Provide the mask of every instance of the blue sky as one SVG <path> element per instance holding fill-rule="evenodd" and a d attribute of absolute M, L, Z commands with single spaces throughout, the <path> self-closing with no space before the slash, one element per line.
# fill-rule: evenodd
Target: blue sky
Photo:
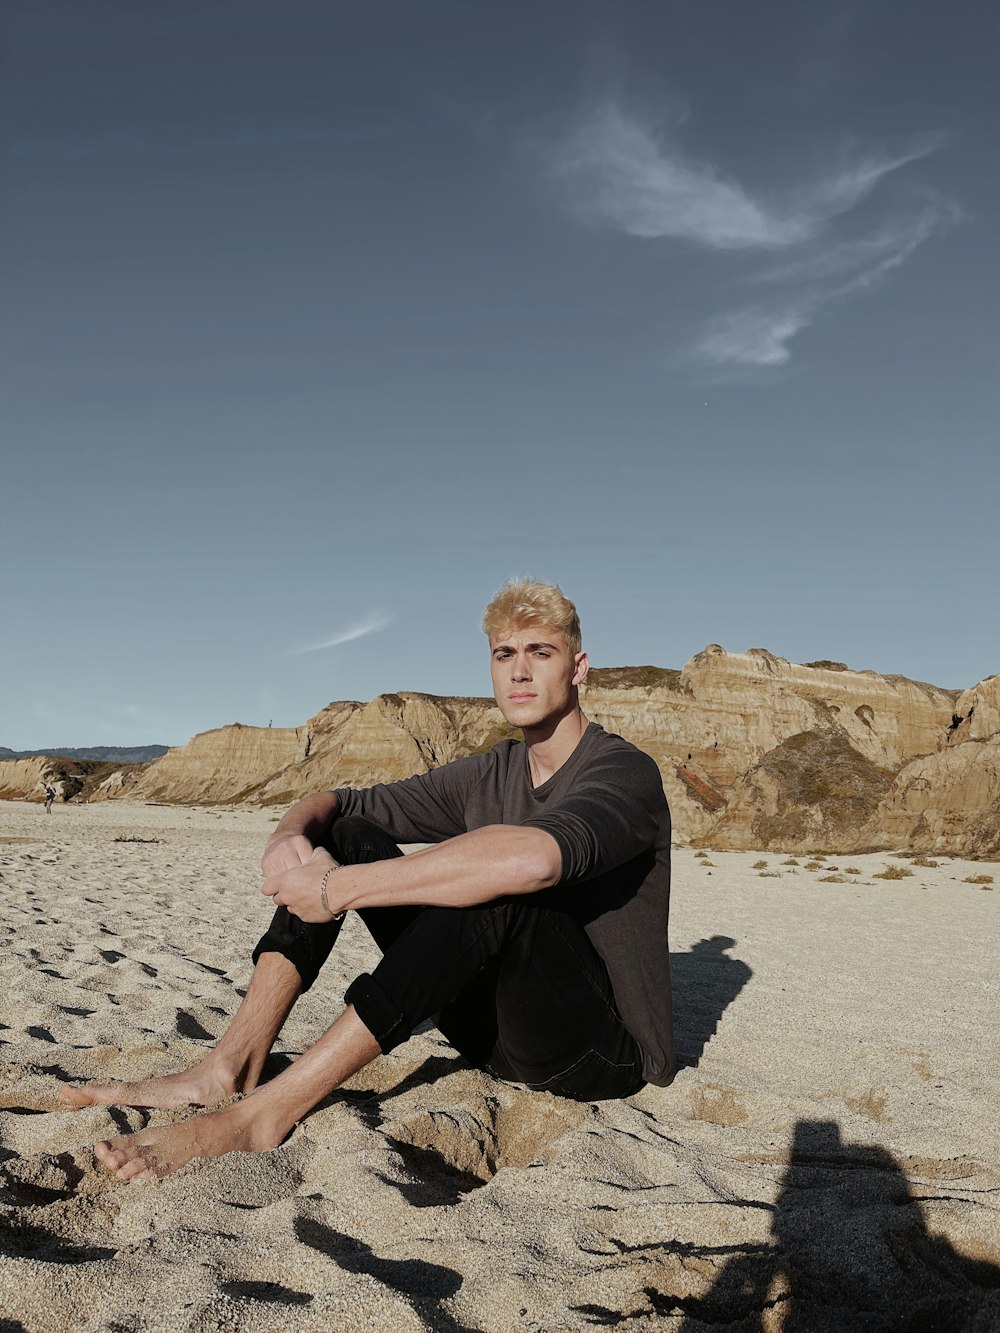
<path fill-rule="evenodd" d="M 798 0 L 398 2 L 156 3 L 116 0 L 7 0 L 2 16 L 0 262 L 1 746 L 173 743 L 229 721 L 295 726 L 330 700 L 404 689 L 482 695 L 490 688 L 478 617 L 495 587 L 520 572 L 559 582 L 578 603 L 594 664 L 680 665 L 711 641 L 737 652 L 758 645 L 798 661 L 826 658 L 960 688 L 1000 669 L 997 617 L 998 121 L 996 8 L 963 0 L 813 4 Z"/>

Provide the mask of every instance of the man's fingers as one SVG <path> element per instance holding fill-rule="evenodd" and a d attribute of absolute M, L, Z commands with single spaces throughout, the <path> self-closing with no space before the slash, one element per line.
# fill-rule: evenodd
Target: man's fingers
<path fill-rule="evenodd" d="M 273 875 L 306 863 L 310 860 L 314 850 L 311 842 L 303 834 L 289 834 L 275 840 L 265 849 L 261 864 L 265 875 Z"/>

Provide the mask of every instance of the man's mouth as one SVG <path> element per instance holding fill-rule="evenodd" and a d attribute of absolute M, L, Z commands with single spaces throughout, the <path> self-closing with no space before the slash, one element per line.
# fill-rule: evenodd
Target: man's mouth
<path fill-rule="evenodd" d="M 510 702 L 524 702 L 534 699 L 537 695 L 530 693 L 519 693 L 515 694 L 510 694 L 508 698 Z"/>

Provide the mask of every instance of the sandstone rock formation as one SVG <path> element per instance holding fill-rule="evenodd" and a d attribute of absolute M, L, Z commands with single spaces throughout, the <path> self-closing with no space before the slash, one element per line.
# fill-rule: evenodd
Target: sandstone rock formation
<path fill-rule="evenodd" d="M 44 802 L 44 785 L 49 785 L 55 790 L 57 801 L 67 801 L 78 797 L 89 798 L 97 785 L 116 767 L 106 762 L 68 759 L 40 755 L 16 760 L 0 760 L 0 800 L 27 800 Z"/>
<path fill-rule="evenodd" d="M 429 770 L 458 757 L 487 750 L 505 736 L 514 735 L 492 700 L 401 693 L 380 696 L 367 704 L 331 705 L 306 724 L 312 741 L 307 759 L 293 763 L 272 777 L 253 794 L 256 801 L 283 804 L 309 792 L 333 786 L 367 786 Z"/>
<path fill-rule="evenodd" d="M 965 741 L 938 753 L 917 758 L 901 769 L 878 813 L 875 830 L 882 843 L 922 851 L 986 857 L 1000 856 L 1000 728 L 989 739 Z"/>
<path fill-rule="evenodd" d="M 958 744 L 968 740 L 985 740 L 1000 732 L 1000 675 L 994 675 L 983 680 L 971 688 L 964 691 L 957 698 L 948 737 L 949 744 Z"/>
<path fill-rule="evenodd" d="M 832 733 L 848 745 L 880 796 L 889 776 L 910 758 L 945 747 L 957 693 L 895 676 L 853 671 L 835 662 L 802 667 L 759 648 L 735 655 L 711 644 L 677 673 L 645 668 L 593 672 L 583 695 L 587 715 L 646 749 L 660 766 L 679 838 L 723 846 L 771 847 L 785 844 L 751 839 L 790 836 L 794 827 L 814 830 L 816 850 L 846 821 L 836 807 L 842 800 L 843 783 L 831 784 L 818 798 L 802 802 L 795 816 L 796 792 L 820 790 L 802 785 L 794 751 L 782 751 L 783 744 L 798 735 Z M 740 782 L 771 751 L 775 759 L 745 787 Z M 838 748 L 840 768 L 855 760 Z M 779 782 L 780 763 L 790 763 L 787 779 Z M 850 823 L 860 815 L 854 806 Z M 847 786 L 857 792 L 857 779 Z"/>
<path fill-rule="evenodd" d="M 96 795 L 100 798 L 124 796 L 134 799 L 187 803 L 234 803 L 245 799 L 279 769 L 305 759 L 308 754 L 308 728 L 252 728 L 238 723 L 197 734 L 186 745 L 169 750 L 166 755 L 139 770 L 133 780 L 120 781 L 116 775 L 104 783 Z"/>

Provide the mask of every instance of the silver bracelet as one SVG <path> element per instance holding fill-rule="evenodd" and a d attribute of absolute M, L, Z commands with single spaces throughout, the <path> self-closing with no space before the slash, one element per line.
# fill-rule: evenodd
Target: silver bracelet
<path fill-rule="evenodd" d="M 346 914 L 345 912 L 333 913 L 329 905 L 326 889 L 329 878 L 340 867 L 335 863 L 325 872 L 320 885 L 320 897 L 322 906 L 324 911 L 330 914 L 333 920 L 342 920 Z"/>

